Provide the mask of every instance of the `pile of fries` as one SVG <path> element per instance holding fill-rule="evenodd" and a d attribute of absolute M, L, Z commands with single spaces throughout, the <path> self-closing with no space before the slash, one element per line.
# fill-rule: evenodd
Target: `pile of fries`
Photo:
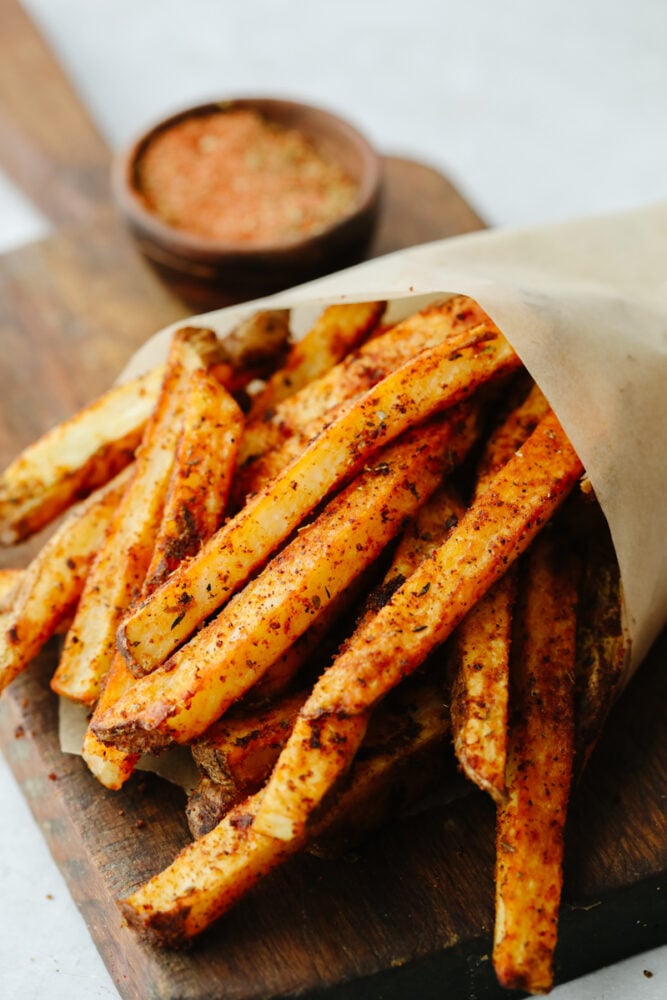
<path fill-rule="evenodd" d="M 461 769 L 497 802 L 495 971 L 501 984 L 538 993 L 551 989 L 562 876 L 563 834 L 572 777 L 588 757 L 620 681 L 626 650 L 620 623 L 618 571 L 606 527 L 578 457 L 541 392 L 531 381 L 509 343 L 476 302 L 452 295 L 395 324 L 386 323 L 382 301 L 329 306 L 302 340 L 292 342 L 288 312 L 258 312 L 222 341 L 209 330 L 189 326 L 175 333 L 165 365 L 111 391 L 22 453 L 0 478 L 0 541 L 12 546 L 63 515 L 29 568 L 0 577 L 0 688 L 7 686 L 57 630 L 67 631 L 51 686 L 58 694 L 90 707 L 82 753 L 92 773 L 108 788 L 120 789 L 144 752 L 189 745 L 203 776 L 187 807 L 194 841 L 163 871 L 119 904 L 129 923 L 158 945 L 180 946 L 201 932 L 275 866 L 303 848 L 328 853 L 375 828 L 389 814 L 444 782 L 452 743 Z"/>

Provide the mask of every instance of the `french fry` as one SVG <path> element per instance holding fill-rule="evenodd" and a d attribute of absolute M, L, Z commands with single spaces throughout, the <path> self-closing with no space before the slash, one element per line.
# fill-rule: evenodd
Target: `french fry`
<path fill-rule="evenodd" d="M 262 454 L 240 466 L 233 487 L 231 502 L 232 509 L 237 511 L 246 504 L 253 495 L 261 491 L 286 468 L 299 458 L 302 453 L 327 427 L 355 405 L 357 401 L 356 397 L 344 401 L 310 422 L 301 429 L 296 430 L 279 445 L 270 448 Z"/>
<path fill-rule="evenodd" d="M 506 800 L 505 772 L 509 669 L 514 601 L 516 594 L 515 564 L 487 592 L 471 609 L 458 627 L 454 643 L 456 667 L 451 706 L 453 739 L 456 755 L 466 776 L 500 804 Z"/>
<path fill-rule="evenodd" d="M 324 786 L 311 787 L 307 774 L 325 769 L 318 757 L 328 751 L 317 747 L 319 731 L 325 719 L 331 733 L 341 724 L 345 735 L 348 718 L 366 714 L 378 700 L 421 663 L 434 646 L 445 640 L 472 606 L 522 552 L 566 496 L 582 472 L 582 465 L 554 415 L 549 414 L 510 462 L 506 464 L 432 557 L 424 561 L 369 623 L 356 632 L 341 654 L 316 684 L 267 785 L 255 823 L 256 830 L 283 839 L 300 838 Z M 351 763 L 339 754 L 334 759 L 342 770 Z M 325 771 L 336 778 L 330 758 Z M 352 742 L 346 738 L 346 746 L 351 750 Z"/>
<path fill-rule="evenodd" d="M 163 366 L 158 368 L 128 383 L 115 387 L 70 419 L 55 427 L 21 453 L 0 476 L 0 545 L 12 545 L 24 540 L 50 523 L 73 503 L 107 482 L 132 461 L 146 423 L 155 404 L 164 372 Z"/>
<path fill-rule="evenodd" d="M 332 642 L 331 634 L 347 611 L 354 603 L 365 582 L 365 574 L 361 573 L 344 591 L 333 598 L 303 634 L 296 639 L 288 649 L 284 651 L 253 686 L 245 698 L 255 705 L 263 705 L 285 694 L 293 685 L 294 679 L 314 661 L 319 665 L 326 654 L 326 646 Z"/>
<path fill-rule="evenodd" d="M 516 594 L 516 567 L 511 567 L 468 613 L 457 629 L 455 645 L 457 666 L 452 695 L 452 726 L 455 751 L 466 776 L 500 803 L 506 798 L 505 777 L 508 686 L 513 607 Z M 547 413 L 550 406 L 538 386 L 533 385 L 525 399 L 504 418 L 488 438 L 478 466 L 475 496 L 479 496 Z"/>
<path fill-rule="evenodd" d="M 254 312 L 244 319 L 217 343 L 218 363 L 215 367 L 215 374 L 231 393 L 246 386 L 251 380 L 271 375 L 279 365 L 287 351 L 290 339 L 290 310 L 274 309 Z"/>
<path fill-rule="evenodd" d="M 121 472 L 111 482 L 71 509 L 62 523 L 21 575 L 0 633 L 0 690 L 4 689 L 28 664 L 71 612 L 80 596 L 92 561 L 104 538 L 114 512 L 133 472 L 131 467 Z"/>
<path fill-rule="evenodd" d="M 163 512 L 152 556 L 142 588 L 142 595 L 146 596 L 179 565 L 182 560 L 196 554 L 203 542 L 216 530 L 223 516 L 236 460 L 243 424 L 242 412 L 231 396 L 208 370 L 197 368 L 182 378 L 183 419 Z M 84 740 L 82 754 L 89 768 L 105 787 L 116 789 L 121 787 L 133 771 L 138 756 L 106 746 L 97 739 L 91 726 L 131 685 L 134 679 L 120 655 L 116 651 Z"/>
<path fill-rule="evenodd" d="M 328 371 L 361 342 L 378 325 L 386 306 L 386 302 L 363 302 L 328 306 L 305 336 L 292 346 L 284 363 L 269 379 L 263 390 L 254 397 L 249 417 L 250 422 L 258 415 L 263 420 L 280 401 L 290 396 Z"/>
<path fill-rule="evenodd" d="M 149 671 L 159 664 L 226 600 L 332 490 L 365 464 L 373 453 L 416 423 L 467 398 L 482 384 L 516 369 L 519 363 L 513 350 L 492 323 L 477 327 L 467 346 L 454 349 L 441 344 L 416 356 L 373 388 L 337 420 L 330 424 L 302 455 L 217 532 L 197 557 L 180 567 L 164 585 L 126 617 L 118 632 L 118 644 L 133 672 Z"/>
<path fill-rule="evenodd" d="M 552 963 L 557 934 L 558 913 L 562 882 L 563 837 L 574 754 L 573 686 L 574 680 L 577 588 L 575 574 L 561 538 L 553 539 L 547 530 L 535 543 L 527 556 L 528 565 L 518 615 L 518 646 L 511 665 L 512 704 L 507 761 L 508 801 L 498 808 L 496 847 L 496 915 L 493 956 L 494 969 L 501 985 L 534 993 L 549 992 L 553 982 Z"/>
<path fill-rule="evenodd" d="M 103 682 L 101 692 L 83 739 L 81 754 L 90 771 L 105 788 L 118 791 L 132 775 L 140 755 L 135 753 L 127 753 L 115 747 L 106 745 L 96 738 L 91 725 L 97 717 L 109 707 L 115 704 L 134 682 L 134 678 L 120 655 L 116 653 L 112 658 L 111 665 Z"/>
<path fill-rule="evenodd" d="M 170 866 L 118 904 L 128 923 L 153 944 L 170 947 L 182 946 L 205 929 L 236 902 L 263 877 L 311 840 L 325 842 L 325 836 L 340 835 L 344 817 L 349 818 L 352 810 L 373 804 L 373 794 L 381 796 L 385 781 L 394 776 L 411 753 L 419 760 L 419 753 L 440 744 L 448 726 L 441 699 L 432 686 L 427 685 L 423 694 L 417 695 L 410 715 L 413 731 L 402 750 L 376 739 L 375 752 L 358 761 L 341 796 L 302 837 L 285 841 L 259 832 L 255 822 L 265 793 L 261 790 L 232 808 L 212 830 L 186 847 Z M 318 730 L 319 745 L 328 749 L 317 758 L 321 768 L 309 776 L 310 784 L 328 789 L 334 781 L 326 766 L 333 759 L 336 776 L 341 772 L 334 762 L 339 754 L 349 761 L 365 735 L 367 721 L 363 715 L 343 720 L 330 732 L 327 719 Z"/>
<path fill-rule="evenodd" d="M 185 559 L 196 555 L 204 542 L 217 530 L 223 517 L 237 458 L 244 422 L 242 413 L 232 397 L 207 370 L 202 368 L 191 372 L 184 389 L 183 427 L 179 437 L 162 520 L 142 592 L 144 596 L 153 592 Z"/>
<path fill-rule="evenodd" d="M 235 807 L 207 834 L 186 847 L 170 866 L 118 904 L 128 923 L 152 943 L 162 946 L 179 947 L 201 932 L 236 902 L 265 875 L 303 846 L 306 837 L 285 842 L 257 831 L 255 820 L 265 791 L 261 790 Z M 340 753 L 349 761 L 363 737 L 366 721 L 361 715 L 347 720 L 331 734 L 322 726 L 318 735 L 333 757 Z M 329 788 L 333 778 L 327 773 L 326 764 L 330 757 L 323 755 L 324 768 L 311 775 L 311 783 Z M 354 746 L 350 749 L 345 745 L 348 738 Z"/>
<path fill-rule="evenodd" d="M 476 303 L 464 296 L 454 296 L 442 303 L 436 303 L 399 323 L 364 345 L 324 375 L 303 387 L 300 391 L 278 403 L 269 418 L 261 414 L 247 425 L 239 456 L 241 467 L 276 447 L 346 401 L 357 397 L 406 363 L 418 353 L 449 340 L 466 339 L 470 331 L 482 324 L 488 324 L 490 320 Z"/>
<path fill-rule="evenodd" d="M 130 751 L 157 750 L 172 741 L 184 743 L 198 736 L 258 680 L 278 657 L 377 556 L 410 516 L 438 484 L 453 462 L 461 459 L 474 439 L 475 419 L 468 414 L 457 419 L 440 420 L 414 430 L 386 449 L 267 565 L 263 572 L 234 597 L 215 619 L 195 636 L 161 667 L 138 681 L 116 705 L 100 717 L 94 729 L 98 737 Z"/>
<path fill-rule="evenodd" d="M 67 635 L 60 662 L 52 680 L 52 687 L 60 695 L 91 705 L 96 701 L 115 652 L 115 632 L 122 613 L 140 593 L 153 552 L 154 540 L 159 526 L 172 467 L 182 412 L 182 390 L 187 374 L 215 358 L 217 339 L 210 331 L 185 327 L 175 334 L 157 404 L 150 417 L 134 467 L 134 472 L 111 523 L 107 537 L 92 566 L 72 625 Z"/>

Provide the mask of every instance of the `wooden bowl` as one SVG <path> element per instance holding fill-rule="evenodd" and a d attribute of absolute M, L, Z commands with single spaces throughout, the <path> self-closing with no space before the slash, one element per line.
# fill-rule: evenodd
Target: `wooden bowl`
<path fill-rule="evenodd" d="M 154 125 L 114 159 L 112 170 L 112 188 L 116 203 L 145 255 L 158 269 L 162 276 L 191 304 L 210 306 L 271 293 L 356 263 L 363 258 L 375 228 L 381 192 L 381 159 L 368 142 L 352 125 L 327 111 L 300 102 L 263 98 L 243 98 L 210 103 L 184 110 Z M 147 207 L 139 189 L 138 164 L 149 143 L 155 136 L 185 119 L 231 109 L 255 110 L 265 120 L 283 127 L 297 130 L 327 159 L 341 166 L 357 188 L 351 212 L 337 219 L 316 233 L 268 243 L 231 243 L 208 238 L 169 225 Z"/>

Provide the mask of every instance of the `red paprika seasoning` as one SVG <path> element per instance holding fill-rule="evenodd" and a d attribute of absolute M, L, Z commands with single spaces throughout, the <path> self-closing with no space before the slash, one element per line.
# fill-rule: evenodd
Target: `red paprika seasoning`
<path fill-rule="evenodd" d="M 356 191 L 355 184 L 337 164 L 325 158 L 301 132 L 269 121 L 253 110 L 235 109 L 209 112 L 180 120 L 151 137 L 137 164 L 137 186 L 147 209 L 171 226 L 208 239 L 235 244 L 261 245 L 299 239 L 317 233 L 353 210 Z"/>

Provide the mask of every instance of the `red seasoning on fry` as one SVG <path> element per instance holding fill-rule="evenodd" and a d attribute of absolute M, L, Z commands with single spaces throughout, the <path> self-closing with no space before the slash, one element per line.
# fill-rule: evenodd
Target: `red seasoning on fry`
<path fill-rule="evenodd" d="M 326 158 L 301 132 L 269 121 L 253 110 L 240 109 L 214 111 L 181 119 L 153 136 L 137 163 L 138 187 L 147 209 L 169 225 L 212 240 L 253 245 L 268 244 L 315 234 L 352 211 L 356 190 L 355 184 L 338 164 Z"/>

